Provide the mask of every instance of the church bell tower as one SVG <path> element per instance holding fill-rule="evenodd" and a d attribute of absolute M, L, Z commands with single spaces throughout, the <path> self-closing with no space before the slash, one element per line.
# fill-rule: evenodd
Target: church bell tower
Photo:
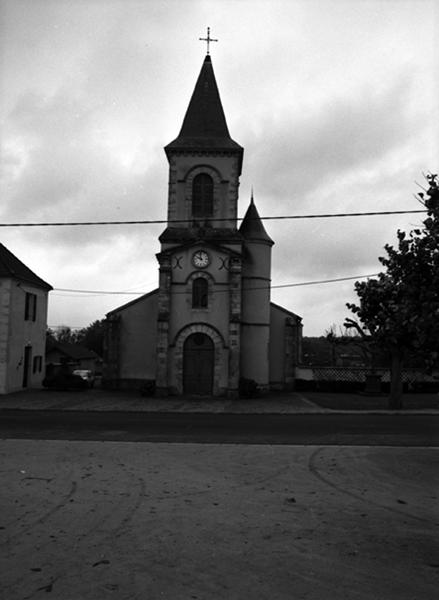
<path fill-rule="evenodd" d="M 165 150 L 169 165 L 169 182 L 167 226 L 159 238 L 161 250 L 157 257 L 159 264 L 159 288 L 157 334 L 156 383 L 158 394 L 237 395 L 240 371 L 242 291 L 241 287 L 242 273 L 243 239 L 237 228 L 237 208 L 239 181 L 243 158 L 243 148 L 230 137 L 212 65 L 211 56 L 206 54 L 178 137 L 166 146 Z"/>

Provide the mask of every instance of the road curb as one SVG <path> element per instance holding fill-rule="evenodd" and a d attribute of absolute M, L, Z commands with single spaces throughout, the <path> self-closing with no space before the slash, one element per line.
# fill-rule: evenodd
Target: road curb
<path fill-rule="evenodd" d="M 413 416 L 417 415 L 428 416 L 439 416 L 439 410 L 434 409 L 378 410 L 347 410 L 323 408 L 321 410 L 273 411 L 217 411 L 195 410 L 170 410 L 124 409 L 107 408 L 109 409 L 85 409 L 50 407 L 39 408 L 3 407 L 0 410 L 0 414 L 23 413 L 27 414 L 42 413 L 71 414 L 105 414 L 148 415 L 177 415 L 186 416 L 190 415 L 217 416 L 225 415 L 230 416 L 289 416 L 314 415 L 318 416 L 325 415 L 376 415 Z"/>

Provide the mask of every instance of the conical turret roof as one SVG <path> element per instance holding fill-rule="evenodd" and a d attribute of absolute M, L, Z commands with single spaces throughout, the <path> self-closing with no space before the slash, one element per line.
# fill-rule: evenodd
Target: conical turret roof
<path fill-rule="evenodd" d="M 251 241 L 261 241 L 273 245 L 274 243 L 266 231 L 253 200 L 253 195 L 252 193 L 251 201 L 240 227 L 239 230 L 244 239 Z"/>
<path fill-rule="evenodd" d="M 214 73 L 210 55 L 206 55 L 179 134 L 177 138 L 165 147 L 166 153 L 173 150 L 223 150 L 239 152 L 242 156 L 243 148 L 230 137 Z"/>

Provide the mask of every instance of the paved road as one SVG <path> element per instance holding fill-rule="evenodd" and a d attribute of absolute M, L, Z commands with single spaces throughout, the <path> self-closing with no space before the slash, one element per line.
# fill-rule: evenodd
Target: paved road
<path fill-rule="evenodd" d="M 439 415 L 349 414 L 240 415 L 220 414 L 143 413 L 62 411 L 49 411 L 3 410 L 0 416 L 0 439 L 44 439 L 171 442 L 268 444 L 296 444 L 400 446 L 439 446 Z"/>

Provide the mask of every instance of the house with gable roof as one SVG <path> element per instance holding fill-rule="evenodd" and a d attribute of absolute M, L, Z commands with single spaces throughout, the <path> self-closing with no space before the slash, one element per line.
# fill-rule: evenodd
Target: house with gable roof
<path fill-rule="evenodd" d="M 102 360 L 96 352 L 87 348 L 81 344 L 61 342 L 54 340 L 48 340 L 46 347 L 46 363 L 48 371 L 50 365 L 64 364 L 68 365 L 73 369 L 83 369 L 92 371 L 94 373 L 100 373 L 102 370 Z"/>
<path fill-rule="evenodd" d="M 28 388 L 40 387 L 45 373 L 45 350 L 47 323 L 48 293 L 53 287 L 39 277 L 0 242 L 0 395 Z"/>

